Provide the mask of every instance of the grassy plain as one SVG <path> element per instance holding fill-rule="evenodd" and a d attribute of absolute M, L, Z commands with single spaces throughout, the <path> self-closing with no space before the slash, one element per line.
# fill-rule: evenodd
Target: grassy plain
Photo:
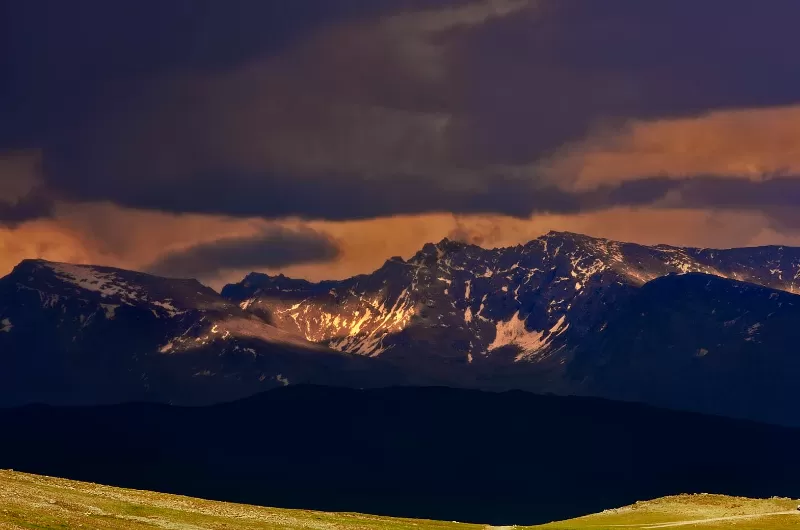
<path fill-rule="evenodd" d="M 10 471 L 0 470 L 0 530 L 70 530 L 74 529 L 99 530 L 274 530 L 397 530 L 404 529 L 427 530 L 526 530 L 608 530 L 678 528 L 701 530 L 757 530 L 800 529 L 800 513 L 796 509 L 799 501 L 777 498 L 760 500 L 714 495 L 681 495 L 643 502 L 572 520 L 533 527 L 496 527 L 448 522 L 391 518 L 349 513 L 331 513 L 303 510 L 276 509 L 211 501 L 144 491 L 131 490 Z"/>
<path fill-rule="evenodd" d="M 483 525 L 471 525 L 419 520 L 408 520 L 347 513 L 329 513 L 304 510 L 285 510 L 211 501 L 173 495 L 119 488 L 9 471 L 0 471 L 0 529 L 70 530 L 74 529 L 131 530 L 159 529 L 174 530 L 287 530 L 304 529 L 327 530 L 396 530 L 413 528 L 419 530 L 484 529 Z"/>
<path fill-rule="evenodd" d="M 673 528 L 691 530 L 757 530 L 800 529 L 800 512 L 797 511 L 798 501 L 786 498 L 754 499 L 707 494 L 680 495 L 642 502 L 567 521 L 535 527 L 541 530 L 624 530 Z"/>

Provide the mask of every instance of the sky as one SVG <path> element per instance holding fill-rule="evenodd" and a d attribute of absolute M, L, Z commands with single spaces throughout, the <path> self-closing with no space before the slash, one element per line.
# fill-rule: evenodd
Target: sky
<path fill-rule="evenodd" d="M 178 277 L 196 277 L 216 287 L 256 270 L 318 280 L 341 278 L 374 270 L 391 256 L 409 257 L 427 242 L 450 238 L 490 247 L 521 244 L 553 229 L 629 241 L 712 247 L 800 243 L 800 64 L 795 55 L 800 46 L 800 4 L 794 0 L 650 0 L 197 0 L 0 0 L 0 275 L 25 258 L 116 266 Z"/>

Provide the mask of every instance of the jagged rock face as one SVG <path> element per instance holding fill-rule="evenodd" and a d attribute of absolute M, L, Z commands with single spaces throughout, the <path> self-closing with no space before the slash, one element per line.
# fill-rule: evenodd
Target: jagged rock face
<path fill-rule="evenodd" d="M 292 382 L 339 382 L 365 385 L 365 381 L 383 381 L 380 373 L 358 376 L 369 369 L 361 359 L 307 342 L 299 335 L 275 328 L 256 315 L 248 313 L 195 280 L 174 280 L 111 268 L 72 265 L 31 260 L 21 263 L 10 275 L 0 280 L 0 349 L 3 353 L 3 369 L 0 373 L 0 404 L 15 404 L 39 401 L 51 403 L 93 403 L 148 400 L 195 404 L 233 399 Z"/>
<path fill-rule="evenodd" d="M 614 305 L 624 303 L 639 287 L 656 278 L 673 273 L 699 272 L 794 292 L 800 271 L 800 250 L 777 247 L 725 250 L 687 249 L 663 246 L 651 247 L 616 242 L 566 233 L 551 233 L 525 245 L 492 250 L 445 240 L 436 245 L 428 244 L 408 262 L 396 257 L 372 274 L 337 282 L 312 283 L 252 274 L 241 283 L 224 288 L 223 295 L 237 301 L 242 308 L 266 315 L 280 328 L 301 333 L 306 339 L 341 351 L 370 356 L 400 357 L 429 355 L 455 363 L 497 362 L 564 363 L 569 346 L 602 329 Z"/>
<path fill-rule="evenodd" d="M 582 326 L 581 318 L 567 323 L 566 314 L 584 301 L 588 289 L 617 290 L 614 284 L 619 275 L 592 254 L 573 248 L 571 252 L 555 248 L 548 254 L 548 240 L 537 240 L 529 245 L 493 251 L 449 241 L 428 245 L 408 262 L 393 257 L 375 273 L 339 282 L 308 283 L 252 274 L 239 285 L 225 287 L 223 295 L 238 301 L 244 309 L 268 314 L 277 326 L 302 333 L 310 341 L 327 344 L 334 349 L 369 356 L 401 357 L 422 350 L 436 350 L 434 355 L 455 363 L 467 364 L 483 362 L 490 357 L 512 360 L 540 359 L 547 354 L 571 325 Z"/>
<path fill-rule="evenodd" d="M 223 293 L 246 310 L 269 317 L 277 327 L 302 333 L 307 339 L 345 352 L 382 359 L 411 371 L 437 377 L 452 385 L 591 395 L 651 403 L 656 405 L 800 425 L 800 413 L 793 407 L 800 399 L 793 377 L 800 369 L 798 321 L 800 315 L 797 280 L 800 273 L 800 249 L 779 247 L 721 250 L 634 245 L 564 233 L 551 233 L 520 247 L 488 250 L 447 240 L 426 246 L 409 261 L 393 258 L 375 273 L 337 282 L 312 283 L 252 274 L 242 283 L 226 287 Z"/>

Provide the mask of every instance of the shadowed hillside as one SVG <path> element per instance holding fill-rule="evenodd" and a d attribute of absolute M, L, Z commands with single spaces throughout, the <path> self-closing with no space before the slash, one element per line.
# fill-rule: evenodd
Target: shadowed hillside
<path fill-rule="evenodd" d="M 517 391 L 500 394 L 440 388 L 395 388 L 364 391 L 321 387 L 291 386 L 237 402 L 203 408 L 183 408 L 151 404 L 80 408 L 27 407 L 0 411 L 0 423 L 9 435 L 0 438 L 0 467 L 124 486 L 255 504 L 502 524 L 532 524 L 570 518 L 669 494 L 710 491 L 756 497 L 776 495 L 800 496 L 800 464 L 795 457 L 800 438 L 798 430 L 602 400 L 533 395 Z"/>

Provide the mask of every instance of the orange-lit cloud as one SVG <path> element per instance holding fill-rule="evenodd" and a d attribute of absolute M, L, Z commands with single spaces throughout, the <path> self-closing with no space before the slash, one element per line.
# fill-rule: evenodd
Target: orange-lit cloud
<path fill-rule="evenodd" d="M 338 246 L 338 255 L 332 261 L 275 267 L 257 267 L 261 272 L 279 273 L 316 280 L 343 278 L 377 269 L 391 256 L 410 257 L 426 243 L 438 241 L 445 237 L 457 238 L 486 247 L 508 246 L 526 242 L 550 230 L 574 231 L 599 237 L 652 244 L 661 243 L 707 247 L 724 247 L 761 244 L 800 244 L 800 236 L 788 237 L 772 228 L 769 220 L 760 214 L 679 209 L 666 210 L 618 208 L 600 212 L 571 215 L 546 215 L 523 219 L 500 216 L 455 216 L 448 214 L 391 217 L 360 221 L 307 223 L 297 220 L 267 222 L 257 219 L 237 220 L 208 216 L 179 216 L 123 209 L 108 205 L 93 205 L 83 209 L 62 208 L 57 219 L 28 222 L 14 229 L 0 229 L 0 274 L 5 274 L 22 259 L 33 258 L 107 265 L 142 270 L 171 254 L 233 238 L 251 238 L 278 225 L 293 231 L 304 227 L 329 236 Z M 218 289 L 226 282 L 238 281 L 255 267 L 238 269 L 234 267 L 203 279 Z"/>
<path fill-rule="evenodd" d="M 569 183 L 580 189 L 654 176 L 667 176 L 676 179 L 703 176 L 739 177 L 758 181 L 776 174 L 789 174 L 800 175 L 800 106 L 794 105 L 786 107 L 721 111 L 712 112 L 689 118 L 650 120 L 633 120 L 621 129 L 602 129 L 591 135 L 585 140 L 568 145 L 548 160 L 539 164 L 539 169 L 556 182 Z"/>
<path fill-rule="evenodd" d="M 551 230 L 572 231 L 599 237 L 650 244 L 664 244 L 707 247 L 726 247 L 767 244 L 800 244 L 800 236 L 788 237 L 771 229 L 769 220 L 757 213 L 730 212 L 711 212 L 703 210 L 671 209 L 667 210 L 616 208 L 608 211 L 573 215 L 551 215 L 535 216 L 529 219 L 519 219 L 502 216 L 465 216 L 439 215 L 407 216 L 337 223 L 313 223 L 314 228 L 333 234 L 341 244 L 341 255 L 335 262 L 324 265 L 306 265 L 289 267 L 279 270 L 285 274 L 317 280 L 346 277 L 375 270 L 390 256 L 410 257 L 427 242 L 436 242 L 445 237 L 457 238 L 489 248 L 515 245 L 527 242 Z"/>
<path fill-rule="evenodd" d="M 232 236 L 245 237 L 257 234 L 265 223 L 252 220 L 231 220 L 209 216 L 176 215 L 125 209 L 108 204 L 85 204 L 81 205 L 61 205 L 55 219 L 32 221 L 15 228 L 0 230 L 0 272 L 4 273 L 24 258 L 37 258 L 60 261 L 101 264 L 142 270 L 166 253 L 179 251 L 194 245 Z"/>

